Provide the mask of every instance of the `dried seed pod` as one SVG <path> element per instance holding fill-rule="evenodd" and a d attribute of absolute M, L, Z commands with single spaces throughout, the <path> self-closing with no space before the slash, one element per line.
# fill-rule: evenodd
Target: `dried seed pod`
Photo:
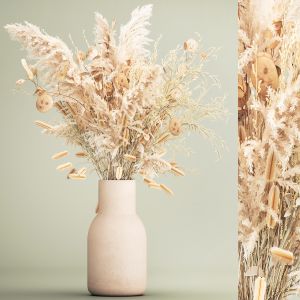
<path fill-rule="evenodd" d="M 255 61 L 252 67 L 251 78 L 252 83 L 255 88 L 258 89 L 258 85 L 260 81 L 260 89 L 259 94 L 262 99 L 265 99 L 267 94 L 267 89 L 270 85 L 275 91 L 278 87 L 278 75 L 276 67 L 271 57 L 271 56 L 266 53 L 259 53 L 257 56 Z"/>
<path fill-rule="evenodd" d="M 152 179 L 145 177 L 144 176 L 143 180 L 146 184 L 155 183 Z"/>
<path fill-rule="evenodd" d="M 246 106 L 247 104 L 247 97 L 241 97 L 243 98 L 238 98 L 238 114 L 239 118 L 244 114 L 247 108 Z"/>
<path fill-rule="evenodd" d="M 69 172 L 67 176 L 67 179 L 70 179 L 70 175 L 73 174 L 75 174 L 77 172 L 75 168 L 72 168 Z"/>
<path fill-rule="evenodd" d="M 54 107 L 58 109 L 59 113 L 60 111 L 64 116 L 68 116 L 67 115 L 66 109 L 62 106 L 61 102 L 55 102 L 54 105 Z"/>
<path fill-rule="evenodd" d="M 37 72 L 38 72 L 37 68 L 31 65 L 29 65 L 29 67 L 32 72 L 34 76 L 37 76 Z"/>
<path fill-rule="evenodd" d="M 86 55 L 83 51 L 79 50 L 81 51 L 78 51 L 77 56 L 77 60 L 78 62 L 83 61 L 85 60 L 87 56 Z"/>
<path fill-rule="evenodd" d="M 274 20 L 273 22 L 274 28 L 277 34 L 280 35 L 281 35 L 282 24 L 282 20 Z"/>
<path fill-rule="evenodd" d="M 178 167 L 177 163 L 175 161 L 171 161 L 170 164 L 172 167 Z"/>
<path fill-rule="evenodd" d="M 161 135 L 160 136 L 157 141 L 156 143 L 160 143 L 164 142 L 170 137 L 170 133 L 168 132 L 166 132 Z"/>
<path fill-rule="evenodd" d="M 123 158 L 124 156 L 124 159 L 134 162 L 136 161 L 136 156 L 128 154 L 124 154 Z"/>
<path fill-rule="evenodd" d="M 123 140 L 123 143 L 126 144 L 128 143 L 129 139 L 129 129 L 127 128 L 125 128 L 123 132 L 123 138 L 122 136 Z"/>
<path fill-rule="evenodd" d="M 165 185 L 164 184 L 160 184 L 160 188 L 166 192 L 167 193 L 171 195 L 174 195 L 173 191 Z"/>
<path fill-rule="evenodd" d="M 183 47 L 185 51 L 192 52 L 192 53 L 196 52 L 196 51 L 198 47 L 198 42 L 196 40 L 192 39 L 188 39 L 188 40 L 184 42 Z"/>
<path fill-rule="evenodd" d="M 166 156 L 167 150 L 162 148 L 158 150 L 157 155 L 159 158 L 162 158 L 165 154 Z M 170 165 L 171 168 L 171 164 L 166 162 L 164 162 Z"/>
<path fill-rule="evenodd" d="M 254 291 L 253 300 L 265 300 L 266 290 L 266 281 L 264 277 L 257 277 L 255 281 L 254 287 Z"/>
<path fill-rule="evenodd" d="M 87 168 L 83 167 L 79 169 L 77 173 L 78 174 L 82 176 L 86 174 Z"/>
<path fill-rule="evenodd" d="M 137 110 L 135 106 L 136 105 L 130 104 L 129 103 L 127 111 L 128 117 L 132 119 L 135 115 Z"/>
<path fill-rule="evenodd" d="M 179 176 L 184 176 L 185 174 L 183 171 L 178 168 L 171 165 L 171 169 L 173 172 L 174 173 Z"/>
<path fill-rule="evenodd" d="M 98 52 L 96 48 L 92 46 L 90 46 L 87 51 L 86 56 L 87 59 L 93 60 L 98 54 Z"/>
<path fill-rule="evenodd" d="M 128 119 L 126 114 L 124 112 L 122 116 L 121 123 L 123 128 L 126 128 L 128 124 Z"/>
<path fill-rule="evenodd" d="M 76 180 L 85 180 L 87 177 L 84 175 L 80 175 L 76 173 L 72 174 L 69 174 L 69 179 Z"/>
<path fill-rule="evenodd" d="M 70 66 L 68 62 L 66 62 L 62 63 L 59 67 L 59 70 L 57 72 L 57 78 L 60 80 L 64 80 L 66 77 L 69 70 Z"/>
<path fill-rule="evenodd" d="M 275 180 L 276 174 L 276 169 L 277 159 L 275 154 L 273 150 L 271 149 L 269 149 L 268 156 L 267 156 L 265 174 L 265 179 L 267 182 L 271 182 Z"/>
<path fill-rule="evenodd" d="M 62 171 L 68 169 L 72 167 L 72 163 L 68 162 L 63 164 L 62 164 L 58 166 L 57 167 L 56 169 L 60 171 Z"/>
<path fill-rule="evenodd" d="M 160 191 L 161 187 L 160 184 L 153 182 L 152 182 L 148 184 L 149 187 L 155 189 L 159 189 Z"/>
<path fill-rule="evenodd" d="M 271 255 L 273 260 L 281 263 L 287 265 L 293 265 L 294 261 L 294 256 L 292 252 L 278 247 L 272 247 L 270 250 Z"/>
<path fill-rule="evenodd" d="M 202 51 L 199 56 L 200 56 L 201 61 L 202 60 L 206 60 L 208 58 L 208 54 L 207 53 Z"/>
<path fill-rule="evenodd" d="M 77 123 L 78 129 L 82 132 L 84 132 L 86 129 L 88 125 L 87 126 L 87 122 L 86 119 L 82 116 L 75 114 L 77 115 L 73 118 L 76 120 L 76 125 Z"/>
<path fill-rule="evenodd" d="M 36 120 L 34 123 L 39 127 L 43 128 L 44 129 L 49 130 L 53 129 L 53 126 L 50 125 L 42 121 Z"/>
<path fill-rule="evenodd" d="M 36 107 L 39 112 L 43 112 L 43 113 L 47 112 L 52 108 L 54 103 L 52 97 L 49 95 L 48 95 L 46 91 L 41 89 L 38 89 L 36 92 L 37 96 L 36 105 Z"/>
<path fill-rule="evenodd" d="M 239 125 L 238 129 L 239 133 L 239 140 L 241 144 L 245 141 L 247 137 L 246 132 L 246 131 L 243 125 Z"/>
<path fill-rule="evenodd" d="M 175 88 L 171 91 L 170 95 L 171 97 L 171 101 L 175 100 L 174 102 L 178 99 L 180 99 L 183 95 L 183 87 L 181 86 L 179 86 Z"/>
<path fill-rule="evenodd" d="M 105 82 L 104 89 L 105 91 L 107 96 L 112 96 L 113 92 L 114 88 L 113 90 L 113 86 L 112 82 L 107 82 L 106 84 Z"/>
<path fill-rule="evenodd" d="M 122 90 L 124 89 L 128 89 L 129 85 L 128 79 L 127 78 L 125 74 L 123 73 L 119 73 L 115 79 L 115 83 L 118 89 Z"/>
<path fill-rule="evenodd" d="M 269 192 L 268 197 L 268 207 L 275 213 L 277 213 L 279 209 L 280 199 L 280 191 L 278 186 L 273 184 Z M 276 224 L 276 220 L 274 219 L 270 213 L 268 213 L 267 216 L 267 226 L 272 229 L 273 228 L 274 228 Z"/>
<path fill-rule="evenodd" d="M 59 159 L 68 155 L 68 151 L 60 151 L 62 152 L 55 153 L 51 158 L 55 160 L 58 159 Z"/>
<path fill-rule="evenodd" d="M 292 21 L 285 20 L 284 24 L 286 32 L 287 31 L 288 32 L 292 31 L 295 27 L 295 23 L 296 22 Z"/>
<path fill-rule="evenodd" d="M 87 155 L 85 152 L 81 151 L 76 153 L 75 152 L 75 156 L 81 158 L 88 156 Z"/>
<path fill-rule="evenodd" d="M 28 65 L 25 59 L 21 59 L 21 63 L 26 72 L 29 79 L 32 80 L 34 79 L 34 75 L 32 71 Z"/>
<path fill-rule="evenodd" d="M 182 130 L 180 121 L 178 119 L 174 118 L 173 117 L 170 121 L 169 126 L 169 130 L 172 135 L 177 136 L 181 133 Z"/>
<path fill-rule="evenodd" d="M 115 175 L 117 180 L 120 180 L 122 177 L 123 168 L 120 166 L 116 168 L 116 172 Z"/>
<path fill-rule="evenodd" d="M 270 29 L 266 29 L 268 30 L 265 30 L 263 34 L 265 41 L 272 41 L 270 40 L 274 39 L 274 35 L 272 31 Z M 268 42 L 268 47 L 269 49 L 273 49 L 277 47 L 278 46 L 280 42 L 277 40 L 273 41 L 275 42 L 269 43 Z"/>
<path fill-rule="evenodd" d="M 247 88 L 246 84 L 242 75 L 239 74 L 238 77 L 238 98 L 243 98 L 245 95 Z"/>

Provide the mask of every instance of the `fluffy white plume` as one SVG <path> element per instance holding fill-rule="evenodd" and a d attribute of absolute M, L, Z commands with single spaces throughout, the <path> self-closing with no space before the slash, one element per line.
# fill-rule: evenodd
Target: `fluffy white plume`
<path fill-rule="evenodd" d="M 19 23 L 5 25 L 5 28 L 8 32 L 11 38 L 12 39 L 20 42 L 22 46 L 26 49 L 30 58 L 36 60 L 38 65 L 40 69 L 44 69 L 46 71 L 50 71 L 51 75 L 57 75 L 61 70 L 62 64 L 65 64 L 67 68 L 73 72 L 77 67 L 73 59 L 73 53 L 63 41 L 58 38 L 50 36 L 46 33 L 41 31 L 40 28 L 26 21 L 25 24 L 17 24 Z"/>
<path fill-rule="evenodd" d="M 140 57 L 147 56 L 149 52 L 145 47 L 152 40 L 148 38 L 149 31 L 146 27 L 150 24 L 149 20 L 152 14 L 152 5 L 145 5 L 137 8 L 132 12 L 130 21 L 125 25 L 121 27 L 119 39 L 118 55 L 118 59 L 121 63 L 128 59 L 136 60 Z"/>
<path fill-rule="evenodd" d="M 112 29 L 110 27 L 107 21 L 101 14 L 96 12 L 95 15 L 95 19 L 96 23 L 94 32 L 95 34 L 95 43 L 98 47 L 100 51 L 101 55 L 105 55 L 105 54 L 110 52 L 114 52 L 115 46 L 114 33 Z"/>

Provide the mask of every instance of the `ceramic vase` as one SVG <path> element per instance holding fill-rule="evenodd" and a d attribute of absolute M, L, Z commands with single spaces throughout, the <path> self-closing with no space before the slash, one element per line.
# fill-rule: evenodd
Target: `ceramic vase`
<path fill-rule="evenodd" d="M 99 208 L 97 214 L 89 228 L 88 237 L 88 290 L 93 295 L 122 296 L 144 295 L 146 286 L 147 260 L 146 235 L 144 226 L 136 212 L 136 184 L 134 180 L 99 180 Z"/>

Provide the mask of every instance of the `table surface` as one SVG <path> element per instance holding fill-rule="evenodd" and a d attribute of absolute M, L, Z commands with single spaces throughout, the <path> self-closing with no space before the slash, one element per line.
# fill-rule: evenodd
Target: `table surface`
<path fill-rule="evenodd" d="M 86 288 L 86 274 L 84 270 L 0 270 L 0 300 L 60 300 L 67 299 L 77 300 L 92 299 Z M 154 299 L 165 300 L 177 300 L 181 299 L 188 300 L 218 300 L 232 300 L 237 299 L 236 291 L 220 290 L 220 285 L 218 285 L 218 278 L 214 281 L 212 278 L 203 280 L 192 279 L 192 276 L 186 280 L 175 274 L 148 274 L 148 285 L 146 293 L 143 297 L 130 297 L 130 299 L 141 299 L 150 300 Z M 112 299 L 112 297 L 100 297 L 103 299 Z M 116 299 L 124 299 L 124 297 L 113 297 Z M 215 281 L 215 288 L 213 288 Z"/>
<path fill-rule="evenodd" d="M 47 270 L 28 270 L 0 270 L 0 300 L 83 300 L 92 299 L 86 288 L 86 271 L 81 269 L 73 270 L 59 269 Z M 186 281 L 176 273 L 160 272 L 157 274 L 149 274 L 147 291 L 145 295 L 141 297 L 130 297 L 130 300 L 140 299 L 151 300 L 182 300 L 232 300 L 237 299 L 237 291 L 233 289 L 232 278 L 230 280 L 230 273 L 226 278 L 225 274 L 213 278 L 209 273 L 205 279 L 199 280 L 196 279 L 192 280 L 193 276 L 188 277 Z M 127 297 L 99 297 L 102 299 L 123 299 Z M 292 297 L 288 300 L 295 300 L 300 298 Z"/>

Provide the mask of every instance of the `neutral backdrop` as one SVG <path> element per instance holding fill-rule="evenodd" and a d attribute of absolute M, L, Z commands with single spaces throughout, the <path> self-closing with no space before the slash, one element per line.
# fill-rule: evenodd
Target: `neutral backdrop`
<path fill-rule="evenodd" d="M 154 6 L 151 31 L 151 37 L 155 39 L 162 35 L 159 52 L 161 57 L 198 31 L 205 47 L 215 46 L 220 47 L 218 59 L 207 66 L 207 70 L 219 77 L 222 87 L 214 92 L 214 96 L 226 95 L 226 106 L 230 112 L 226 120 L 206 123 L 226 142 L 227 149 L 222 152 L 222 157 L 219 161 L 209 142 L 198 136 L 192 136 L 188 143 L 195 153 L 189 157 L 184 157 L 183 153 L 178 153 L 178 161 L 188 170 L 184 178 L 163 178 L 164 182 L 175 191 L 173 198 L 155 190 L 150 190 L 139 180 L 137 186 L 138 212 L 145 225 L 148 236 L 148 289 L 145 297 L 151 299 L 235 299 L 237 287 L 237 173 L 236 70 L 237 66 L 236 47 L 237 33 L 235 0 L 184 0 L 177 1 L 161 0 L 152 2 Z M 27 86 L 28 95 L 14 91 L 16 80 L 25 76 L 19 60 L 25 56 L 18 43 L 10 41 L 5 29 L 1 29 L 0 82 L 1 99 L 0 120 L 1 145 L 0 168 L 0 299 L 85 299 L 88 295 L 86 288 L 86 234 L 93 216 L 97 200 L 97 176 L 92 176 L 85 182 L 71 182 L 55 170 L 56 164 L 50 158 L 52 154 L 66 148 L 61 140 L 42 135 L 32 122 L 37 119 L 50 120 L 58 119 L 55 114 L 40 115 L 36 110 L 32 87 Z M 83 29 L 91 42 L 94 23 L 94 11 L 98 11 L 110 20 L 116 18 L 119 24 L 124 24 L 135 7 L 150 2 L 136 0 L 118 1 L 91 0 L 87 1 L 29 0 L 23 1 L 12 0 L 0 2 L 1 25 L 27 20 L 45 29 L 49 34 L 60 37 L 71 46 L 68 35 L 71 34 L 75 44 L 84 49 Z"/>

